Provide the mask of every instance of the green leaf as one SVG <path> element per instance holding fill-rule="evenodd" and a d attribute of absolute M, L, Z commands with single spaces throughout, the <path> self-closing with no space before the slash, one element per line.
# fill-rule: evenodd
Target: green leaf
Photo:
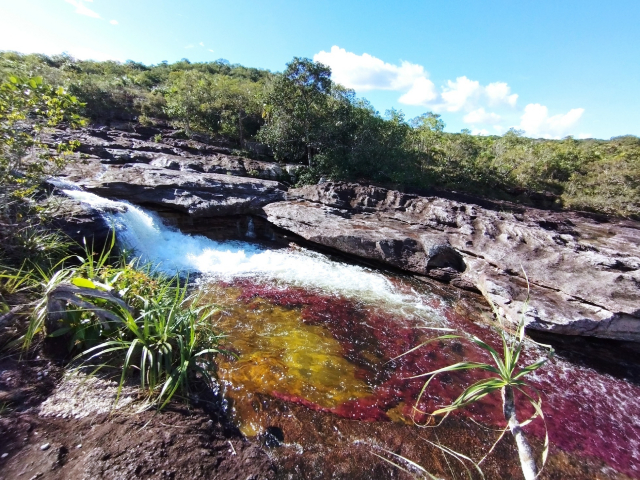
<path fill-rule="evenodd" d="M 50 338 L 54 338 L 62 336 L 66 334 L 71 331 L 71 328 L 67 327 L 63 327 L 55 331 L 48 335 Z"/>
<path fill-rule="evenodd" d="M 97 289 L 97 286 L 90 280 L 84 278 L 78 277 L 71 279 L 72 284 L 78 287 L 84 288 Z"/>

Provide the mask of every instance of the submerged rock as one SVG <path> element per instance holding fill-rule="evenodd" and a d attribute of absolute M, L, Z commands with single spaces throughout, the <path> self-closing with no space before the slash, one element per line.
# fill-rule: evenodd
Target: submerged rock
<path fill-rule="evenodd" d="M 437 197 L 419 197 L 381 188 L 342 183 L 324 183 L 289 191 L 289 201 L 267 205 L 264 209 L 270 222 L 314 242 L 350 254 L 384 263 L 422 275 L 433 277 L 463 288 L 480 290 L 515 322 L 524 314 L 527 328 L 561 334 L 590 336 L 640 342 L 640 223 L 627 220 L 604 219 L 576 212 L 551 212 L 519 207 L 517 211 L 499 211 Z M 527 284 L 523 270 L 529 278 L 530 297 L 527 303 Z"/>

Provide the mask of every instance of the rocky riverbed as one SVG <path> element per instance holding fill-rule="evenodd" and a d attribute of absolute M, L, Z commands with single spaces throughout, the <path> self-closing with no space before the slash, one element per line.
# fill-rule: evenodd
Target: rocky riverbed
<path fill-rule="evenodd" d="M 179 132 L 137 126 L 120 129 L 88 128 L 78 132 L 58 131 L 50 140 L 77 138 L 82 144 L 77 158 L 52 185 L 57 214 L 54 224 L 78 240 L 93 237 L 97 244 L 105 241 L 111 229 L 102 212 L 58 194 L 71 183 L 87 192 L 149 208 L 182 231 L 215 239 L 263 241 L 276 248 L 319 250 L 345 262 L 400 274 L 396 287 L 416 282 L 441 298 L 428 308 L 446 308 L 446 320 L 488 336 L 489 299 L 514 322 L 524 314 L 530 334 L 558 347 L 563 359 L 539 385 L 548 389 L 555 382 L 564 386 L 566 398 L 555 394 L 549 401 L 553 453 L 543 478 L 640 478 L 633 458 L 637 449 L 635 407 L 627 409 L 632 424 L 624 424 L 628 444 L 616 436 L 613 421 L 624 423 L 623 412 L 599 414 L 598 409 L 608 409 L 606 395 L 631 395 L 638 387 L 640 375 L 634 357 L 640 347 L 640 222 L 576 212 L 538 210 L 513 204 L 419 196 L 373 186 L 329 182 L 293 189 L 300 167 L 238 157 L 225 145 L 180 138 Z M 321 400 L 261 385 L 246 398 L 236 392 L 235 404 L 257 422 L 258 437 L 245 439 L 221 399 L 161 414 L 93 411 L 87 415 L 77 414 L 86 397 L 75 398 L 59 364 L 40 355 L 20 364 L 15 358 L 1 361 L 0 403 L 8 406 L 0 419 L 0 464 L 3 478 L 398 478 L 398 471 L 370 453 L 388 450 L 429 464 L 447 477 L 446 463 L 425 446 L 435 438 L 429 429 L 418 435 L 403 413 L 414 393 L 390 372 L 378 373 L 371 365 L 387 362 L 395 349 L 409 348 L 418 335 L 405 325 L 398 340 L 375 333 L 385 328 L 385 315 L 370 317 L 378 327 L 371 327 L 362 312 L 365 337 L 354 336 L 361 328 L 350 324 L 361 305 L 352 298 L 349 302 L 300 290 L 245 283 L 229 311 L 258 321 L 263 311 L 276 312 L 316 338 L 329 334 L 341 362 L 355 362 L 353 386 L 365 380 L 377 388 L 374 400 L 325 406 Z M 464 417 L 456 417 L 441 431 L 437 440 L 456 445 L 472 456 L 490 448 L 494 434 Z M 485 466 L 489 478 L 516 478 L 519 472 L 511 439 L 503 441 Z M 458 350 L 440 347 L 403 365 L 408 376 L 414 368 L 427 368 L 438 355 L 459 355 Z M 572 379 L 615 391 L 594 391 L 586 424 L 576 412 L 590 397 Z M 103 403 L 113 397 L 108 382 L 95 387 Z M 534 442 L 539 449 L 542 432 L 533 429 Z M 600 428 L 598 442 L 585 436 Z M 494 429 L 493 417 L 485 412 L 487 425 Z M 406 394 L 407 405 L 394 398 Z"/>
<path fill-rule="evenodd" d="M 229 154 L 229 150 L 190 140 L 174 140 L 166 133 L 164 143 L 150 141 L 155 130 L 144 128 L 132 132 L 104 129 L 86 129 L 80 134 L 59 133 L 59 138 L 78 138 L 82 143 L 83 160 L 70 165 L 62 176 L 90 192 L 151 207 L 193 225 L 192 231 L 205 233 L 229 216 L 248 215 L 265 218 L 269 224 L 323 247 L 334 249 L 347 255 L 443 281 L 457 288 L 481 291 L 514 320 L 524 313 L 529 329 L 566 335 L 576 335 L 636 342 L 640 341 L 640 222 L 610 218 L 582 212 L 553 212 L 504 203 L 492 205 L 488 202 L 468 203 L 437 197 L 422 197 L 371 186 L 330 182 L 296 189 L 289 186 L 298 167 L 244 159 Z M 526 274 L 529 280 L 530 294 L 528 303 Z"/>

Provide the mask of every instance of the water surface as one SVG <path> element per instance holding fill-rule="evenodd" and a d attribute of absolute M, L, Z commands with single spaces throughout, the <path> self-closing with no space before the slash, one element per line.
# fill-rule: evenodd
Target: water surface
<path fill-rule="evenodd" d="M 155 214 L 124 202 L 109 201 L 83 191 L 66 191 L 68 195 L 102 209 L 117 229 L 120 244 L 167 272 L 186 271 L 202 274 L 199 281 L 209 300 L 223 307 L 217 325 L 229 335 L 226 347 L 238 354 L 238 359 L 220 358 L 219 375 L 237 424 L 248 435 L 259 435 L 276 418 L 264 408 L 264 398 L 272 398 L 339 418 L 363 421 L 400 423 L 419 432 L 413 421 L 423 422 L 429 418 L 415 414 L 414 408 L 424 380 L 409 378 L 462 360 L 489 361 L 483 352 L 464 341 L 435 341 L 410 354 L 399 356 L 438 334 L 434 328 L 450 328 L 480 337 L 498 347 L 498 337 L 486 321 L 480 299 L 475 307 L 463 303 L 454 291 L 446 296 L 409 277 L 396 276 L 331 259 L 324 255 L 293 245 L 288 248 L 271 248 L 252 242 L 217 242 L 204 237 L 186 235 L 165 226 Z M 634 478 L 640 478 L 640 386 L 561 359 L 557 359 L 529 377 L 533 386 L 540 392 L 553 451 L 594 459 Z M 440 376 L 432 382 L 418 409 L 428 412 L 455 399 L 463 387 L 483 376 L 476 373 L 460 372 Z M 499 395 L 493 394 L 459 413 L 489 427 L 504 426 Z M 523 359 L 531 363 L 545 354 L 540 348 L 531 343 Z M 544 437 L 544 423 L 538 419 L 525 429 L 540 440 Z M 522 395 L 518 397 L 521 418 L 534 413 Z"/>

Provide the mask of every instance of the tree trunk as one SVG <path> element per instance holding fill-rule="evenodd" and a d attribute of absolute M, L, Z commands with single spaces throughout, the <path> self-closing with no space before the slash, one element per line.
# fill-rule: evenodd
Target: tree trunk
<path fill-rule="evenodd" d="M 517 419 L 514 397 L 513 387 L 507 386 L 502 388 L 503 406 L 503 412 L 509 428 L 516 441 L 522 470 L 525 480 L 535 480 L 537 476 L 538 472 L 532 450 L 527 440 Z"/>

